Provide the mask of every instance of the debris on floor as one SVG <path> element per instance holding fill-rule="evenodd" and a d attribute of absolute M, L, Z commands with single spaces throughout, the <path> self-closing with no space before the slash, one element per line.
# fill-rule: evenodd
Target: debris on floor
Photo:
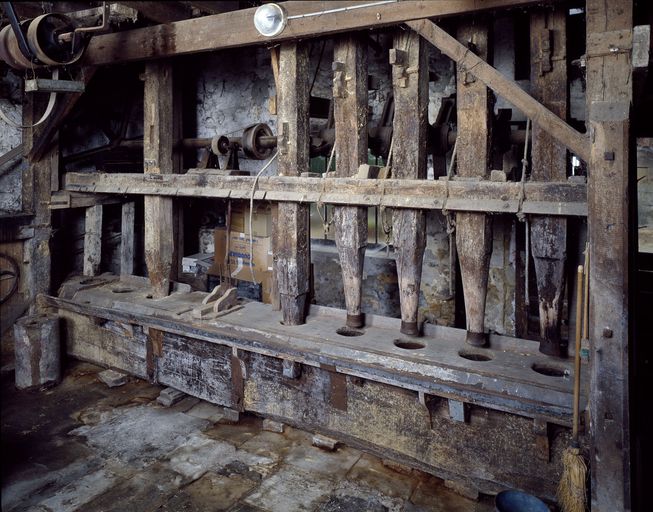
<path fill-rule="evenodd" d="M 491 497 L 481 496 L 479 501 L 469 500 L 446 488 L 442 480 L 405 467 L 398 473 L 380 459 L 339 443 L 330 451 L 318 448 L 330 439 L 285 426 L 282 432 L 263 430 L 275 423 L 242 413 L 238 423 L 232 423 L 233 411 L 132 378 L 121 387 L 109 388 L 98 380 L 103 369 L 84 363 L 72 363 L 59 387 L 43 391 L 18 391 L 13 385 L 13 373 L 2 373 L 2 429 L 3 451 L 2 510 L 8 512 L 105 512 L 109 511 L 180 512 L 235 511 L 246 512 L 338 511 L 483 512 L 492 510 Z M 162 406 L 160 396 L 175 397 Z"/>

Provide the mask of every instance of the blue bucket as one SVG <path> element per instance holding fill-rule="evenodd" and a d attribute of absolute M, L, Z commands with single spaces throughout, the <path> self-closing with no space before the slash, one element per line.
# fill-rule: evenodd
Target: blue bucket
<path fill-rule="evenodd" d="M 521 491 L 513 490 L 508 490 L 498 493 L 495 499 L 495 510 L 498 512 L 550 512 L 549 507 L 541 500 L 536 497 Z"/>

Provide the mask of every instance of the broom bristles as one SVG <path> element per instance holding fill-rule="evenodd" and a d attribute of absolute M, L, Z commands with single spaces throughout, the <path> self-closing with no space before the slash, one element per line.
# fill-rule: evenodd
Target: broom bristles
<path fill-rule="evenodd" d="M 563 473 L 559 485 L 557 493 L 558 500 L 564 512 L 586 512 L 586 495 L 585 486 L 587 474 L 587 466 L 578 448 L 566 448 L 563 454 Z"/>

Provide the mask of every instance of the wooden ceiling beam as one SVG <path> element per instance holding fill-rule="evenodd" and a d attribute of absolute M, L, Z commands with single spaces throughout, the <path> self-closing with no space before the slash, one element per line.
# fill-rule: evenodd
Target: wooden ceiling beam
<path fill-rule="evenodd" d="M 184 3 L 180 2 L 140 1 L 121 1 L 120 3 L 126 6 L 137 10 L 141 16 L 148 20 L 161 24 L 166 24 L 190 18 L 191 14 L 191 8 Z"/>
<path fill-rule="evenodd" d="M 116 33 L 96 36 L 90 42 L 82 61 L 82 65 L 104 65 L 124 62 L 176 56 L 258 44 L 269 44 L 281 41 L 329 35 L 348 31 L 382 27 L 418 19 L 458 15 L 486 10 L 542 4 L 542 0 L 449 0 L 443 1 L 407 0 L 348 11 L 331 12 L 316 16 L 290 19 L 286 28 L 279 36 L 268 38 L 260 35 L 254 27 L 253 16 L 256 8 L 246 9 Z M 353 6 L 361 2 L 289 1 L 282 4 L 290 16 L 319 12 L 345 6 Z M 547 0 L 551 3 L 558 0 Z"/>

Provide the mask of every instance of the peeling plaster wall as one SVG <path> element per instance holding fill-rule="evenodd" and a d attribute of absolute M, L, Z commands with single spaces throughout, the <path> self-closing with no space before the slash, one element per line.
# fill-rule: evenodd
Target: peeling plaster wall
<path fill-rule="evenodd" d="M 18 162 L 9 170 L 0 175 L 0 212 L 11 213 L 21 212 L 22 207 L 22 172 L 24 168 L 23 162 Z M 22 124 L 22 80 L 16 75 L 9 71 L 0 81 L 0 107 L 5 115 L 18 125 Z M 21 130 L 8 125 L 4 120 L 0 120 L 0 156 L 22 143 Z"/>
<path fill-rule="evenodd" d="M 240 136 L 244 128 L 254 123 L 267 123 L 276 134 L 276 115 L 271 114 L 269 108 L 269 98 L 275 94 L 274 82 L 269 51 L 261 47 L 249 47 L 227 51 L 211 55 L 197 61 L 200 71 L 197 83 L 197 136 L 201 138 L 223 135 Z M 263 165 L 261 161 L 240 159 L 240 169 L 248 171 L 259 171 Z M 277 173 L 276 161 L 267 170 L 266 175 L 273 175 Z M 225 169 L 226 157 L 220 156 L 220 166 Z"/>

